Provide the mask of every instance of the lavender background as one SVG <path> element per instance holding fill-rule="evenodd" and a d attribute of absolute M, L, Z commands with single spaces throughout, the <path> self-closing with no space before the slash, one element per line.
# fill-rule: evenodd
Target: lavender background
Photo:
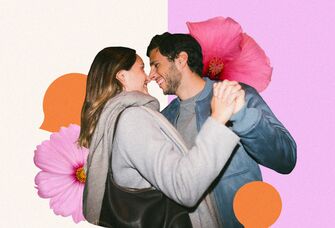
<path fill-rule="evenodd" d="M 283 203 L 283 209 L 279 218 L 273 227 L 334 227 L 333 210 L 335 206 L 335 187 L 334 148 L 331 143 L 335 140 L 334 134 L 335 120 L 335 98 L 333 90 L 335 86 L 334 64 L 335 38 L 335 2 L 330 0 L 316 1 L 294 1 L 284 0 L 280 1 L 250 0 L 229 1 L 225 0 L 183 0 L 169 0 L 168 11 L 168 28 L 170 32 L 188 32 L 185 22 L 189 21 L 193 22 L 205 20 L 217 16 L 231 17 L 241 24 L 244 31 L 253 37 L 268 55 L 274 68 L 273 72 L 272 81 L 267 89 L 261 94 L 277 116 L 289 130 L 297 142 L 298 148 L 298 161 L 295 169 L 290 175 L 280 175 L 269 169 L 262 168 L 264 180 L 274 186 L 280 192 Z"/>

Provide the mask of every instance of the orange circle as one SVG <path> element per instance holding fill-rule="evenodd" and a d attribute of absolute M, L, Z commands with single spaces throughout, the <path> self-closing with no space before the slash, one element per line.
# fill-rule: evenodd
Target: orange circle
<path fill-rule="evenodd" d="M 282 207 L 282 202 L 279 194 L 277 190 L 271 185 L 267 183 L 259 181 L 255 181 L 244 185 L 237 192 L 234 199 L 233 206 L 235 214 L 238 220 L 247 228 L 259 228 L 268 227 L 273 224 L 278 218 L 280 214 Z"/>
<path fill-rule="evenodd" d="M 87 76 L 83 74 L 77 73 L 70 73 L 61 76 L 52 82 L 45 93 L 43 102 L 44 120 L 40 128 L 51 132 L 55 132 L 59 131 L 60 127 L 65 126 L 65 127 L 71 124 L 75 124 L 80 125 L 81 110 L 84 100 L 86 92 L 86 82 Z"/>

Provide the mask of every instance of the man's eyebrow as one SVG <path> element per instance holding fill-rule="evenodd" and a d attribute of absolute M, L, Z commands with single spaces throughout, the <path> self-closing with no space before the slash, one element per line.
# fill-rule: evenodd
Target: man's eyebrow
<path fill-rule="evenodd" d="M 153 60 L 154 61 L 150 61 L 150 66 L 151 66 L 157 63 L 157 61 Z"/>

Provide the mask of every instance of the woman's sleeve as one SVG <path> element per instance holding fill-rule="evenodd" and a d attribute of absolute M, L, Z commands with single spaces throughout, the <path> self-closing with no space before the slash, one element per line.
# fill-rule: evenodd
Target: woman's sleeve
<path fill-rule="evenodd" d="M 218 175 L 227 161 L 239 141 L 239 137 L 224 125 L 209 117 L 204 124 L 195 141 L 195 145 L 189 150 L 187 154 L 183 154 L 173 142 L 161 130 L 158 124 L 147 111 L 137 107 L 126 109 L 120 117 L 115 136 L 115 142 L 118 148 L 118 152 L 124 157 L 126 164 L 135 169 L 149 182 L 156 188 L 160 190 L 170 198 L 183 205 L 191 207 L 195 205 L 213 181 Z"/>

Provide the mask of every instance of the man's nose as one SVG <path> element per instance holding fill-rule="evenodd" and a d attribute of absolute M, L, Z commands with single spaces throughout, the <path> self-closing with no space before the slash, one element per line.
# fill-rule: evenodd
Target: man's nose
<path fill-rule="evenodd" d="M 149 75 L 149 79 L 151 80 L 155 80 L 156 74 L 156 69 L 155 71 L 154 67 L 151 67 Z"/>

